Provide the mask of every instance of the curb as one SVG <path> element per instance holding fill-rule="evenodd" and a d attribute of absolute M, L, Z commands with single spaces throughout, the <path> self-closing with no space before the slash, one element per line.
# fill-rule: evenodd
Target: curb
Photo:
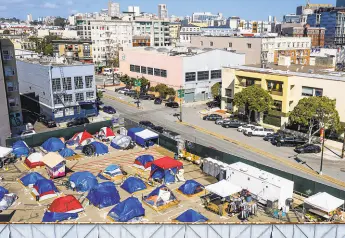
<path fill-rule="evenodd" d="M 117 101 L 121 103 L 125 104 L 138 109 L 143 109 L 143 107 L 139 107 L 139 108 L 134 104 L 128 102 L 120 99 L 114 96 L 107 95 L 103 95 L 104 98 L 107 98 L 112 100 Z"/>

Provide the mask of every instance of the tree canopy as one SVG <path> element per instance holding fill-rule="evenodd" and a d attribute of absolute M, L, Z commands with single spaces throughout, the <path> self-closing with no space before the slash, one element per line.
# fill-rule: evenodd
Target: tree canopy
<path fill-rule="evenodd" d="M 63 28 L 64 28 L 66 24 L 66 19 L 61 17 L 57 17 L 54 21 L 54 26 L 59 26 Z"/>
<path fill-rule="evenodd" d="M 211 92 L 214 98 L 215 97 L 216 97 L 220 95 L 221 85 L 220 83 L 218 83 L 214 84 L 211 88 Z"/>
<path fill-rule="evenodd" d="M 159 92 L 160 96 L 164 98 L 168 95 L 174 96 L 176 93 L 174 89 L 170 87 L 169 87 L 165 84 L 157 84 L 155 87 L 155 91 L 158 92 Z"/>

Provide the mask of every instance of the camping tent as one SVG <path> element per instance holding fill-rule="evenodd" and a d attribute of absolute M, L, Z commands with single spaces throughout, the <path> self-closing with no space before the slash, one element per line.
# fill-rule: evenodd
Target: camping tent
<path fill-rule="evenodd" d="M 109 152 L 108 147 L 104 144 L 100 142 L 95 141 L 83 147 L 83 153 L 87 156 L 100 155 L 107 154 Z"/>
<path fill-rule="evenodd" d="M 78 200 L 73 196 L 72 195 L 69 195 L 55 199 L 48 209 L 45 213 L 42 221 L 45 222 L 55 222 L 72 219 L 76 219 L 78 217 L 78 213 L 83 211 L 84 210 L 82 206 Z"/>
<path fill-rule="evenodd" d="M 304 202 L 304 203 L 309 205 L 312 207 L 327 213 L 329 213 L 344 205 L 344 200 L 337 198 L 325 192 L 320 192 L 316 194 L 305 199 Z"/>
<path fill-rule="evenodd" d="M 120 187 L 126 191 L 131 194 L 135 192 L 143 190 L 147 188 L 146 184 L 139 178 L 135 177 L 130 177 L 126 179 Z"/>
<path fill-rule="evenodd" d="M 98 184 L 97 178 L 91 173 L 86 171 L 82 172 L 76 172 L 71 175 L 69 179 L 70 184 L 73 189 L 76 189 L 77 192 L 84 192 L 88 191 Z"/>
<path fill-rule="evenodd" d="M 107 179 L 112 180 L 121 179 L 123 176 L 123 174 L 121 170 L 120 166 L 112 164 L 107 167 L 106 168 L 102 173 L 101 175 L 105 177 Z"/>
<path fill-rule="evenodd" d="M 129 135 L 132 139 L 134 141 L 139 145 L 143 147 L 150 146 L 152 146 L 154 142 L 158 140 L 159 136 L 158 134 L 151 131 L 147 129 L 139 128 L 132 128 L 128 130 L 128 137 Z"/>
<path fill-rule="evenodd" d="M 49 152 L 55 152 L 63 149 L 64 147 L 65 149 L 65 144 L 58 138 L 52 137 L 45 141 L 42 145 L 43 149 Z"/>
<path fill-rule="evenodd" d="M 240 192 L 242 189 L 241 187 L 237 186 L 226 180 L 222 180 L 218 182 L 217 183 L 206 186 L 205 189 L 210 192 L 216 194 L 221 197 L 224 198 Z"/>
<path fill-rule="evenodd" d="M 35 196 L 37 201 L 40 201 L 44 200 L 58 196 L 58 191 L 53 182 L 53 181 L 46 179 L 41 179 L 37 180 L 32 189 L 32 192 L 34 196 Z"/>
<path fill-rule="evenodd" d="M 91 142 L 95 141 L 92 135 L 86 131 L 82 131 L 84 132 L 76 133 L 68 142 L 68 144 L 78 144 L 84 146 L 90 143 Z"/>
<path fill-rule="evenodd" d="M 194 223 L 197 222 L 204 222 L 208 221 L 208 218 L 207 218 L 201 214 L 192 209 L 188 209 L 188 210 L 179 215 L 175 220 L 179 222 L 190 222 Z"/>
<path fill-rule="evenodd" d="M 77 219 L 78 217 L 78 213 L 60 213 L 50 212 L 46 211 L 44 214 L 42 221 L 43 222 L 58 222 L 73 219 Z"/>
<path fill-rule="evenodd" d="M 111 219 L 117 222 L 128 222 L 133 219 L 136 218 L 143 217 L 145 214 L 145 210 L 142 205 L 138 198 L 132 197 L 130 197 L 125 200 L 121 202 L 112 209 L 109 211 L 108 215 Z"/>
<path fill-rule="evenodd" d="M 18 141 L 17 141 L 12 145 L 13 153 L 15 154 L 16 158 L 18 158 L 22 156 L 28 157 L 27 156 L 29 155 L 30 151 L 29 147 L 28 146 L 24 141 L 20 140 Z"/>
<path fill-rule="evenodd" d="M 179 202 L 175 196 L 171 191 L 169 188 L 164 185 L 161 186 L 153 190 L 149 195 L 145 196 L 144 195 L 143 201 L 147 204 L 152 207 L 156 210 L 162 210 L 171 206 L 176 205 L 179 203 Z"/>
<path fill-rule="evenodd" d="M 14 148 L 1 147 L 0 145 L 0 158 L 3 158 L 7 156 L 11 153 L 12 153 L 13 149 Z"/>
<path fill-rule="evenodd" d="M 24 163 L 30 168 L 30 169 L 35 168 L 39 166 L 43 166 L 45 165 L 42 160 L 43 156 L 42 153 L 38 152 L 36 152 L 31 154 L 25 159 Z"/>
<path fill-rule="evenodd" d="M 107 127 L 102 127 L 99 132 L 98 135 L 101 138 L 105 138 L 111 140 L 115 137 L 115 135 L 111 128 Z"/>
<path fill-rule="evenodd" d="M 0 201 L 3 199 L 4 195 L 9 193 L 9 191 L 3 187 L 1 185 L 0 187 Z"/>
<path fill-rule="evenodd" d="M 56 178 L 65 176 L 65 165 L 66 161 L 61 155 L 56 153 L 51 152 L 47 154 L 42 158 L 43 163 L 46 165 L 46 169 L 50 178 Z"/>
<path fill-rule="evenodd" d="M 179 187 L 178 190 L 182 193 L 186 195 L 194 195 L 203 191 L 204 190 L 204 186 L 194 180 L 187 180 L 184 184 Z"/>
<path fill-rule="evenodd" d="M 0 211 L 2 211 L 6 210 L 16 201 L 18 197 L 17 195 L 13 193 L 9 193 L 8 190 L 7 190 L 2 187 L 0 187 Z"/>
<path fill-rule="evenodd" d="M 153 162 L 151 166 L 151 172 L 150 177 L 154 179 L 164 179 L 165 184 L 166 183 L 171 183 L 175 182 L 175 176 L 178 172 L 179 170 L 183 168 L 183 164 L 179 161 L 173 159 L 169 157 L 164 157 L 154 161 Z"/>
<path fill-rule="evenodd" d="M 126 149 L 130 146 L 132 141 L 131 137 L 123 135 L 116 135 L 115 138 L 112 139 L 110 146 L 111 146 L 116 149 L 121 149 L 125 150 Z"/>
<path fill-rule="evenodd" d="M 88 199 L 90 203 L 99 208 L 102 208 L 114 205 L 120 202 L 120 197 L 114 183 L 110 182 L 103 182 L 93 187 L 89 192 L 87 196 L 87 200 Z"/>
<path fill-rule="evenodd" d="M 74 156 L 76 154 L 72 149 L 68 148 L 64 148 L 63 150 L 59 151 L 59 154 L 64 158 L 66 158 Z"/>
<path fill-rule="evenodd" d="M 138 157 L 137 157 L 134 162 L 133 166 L 139 168 L 143 170 L 149 170 L 151 169 L 151 165 L 154 160 L 154 157 L 151 155 L 142 155 Z"/>
<path fill-rule="evenodd" d="M 36 172 L 31 172 L 33 173 L 30 173 L 22 177 L 20 180 L 23 185 L 26 186 L 32 187 L 38 180 L 45 179 L 47 179 L 42 176 L 42 175 Z"/>

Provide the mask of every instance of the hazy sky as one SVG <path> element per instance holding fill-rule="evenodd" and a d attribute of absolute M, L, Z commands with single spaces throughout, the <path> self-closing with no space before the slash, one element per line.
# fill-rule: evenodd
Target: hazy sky
<path fill-rule="evenodd" d="M 190 15 L 194 12 L 202 12 L 206 11 L 214 13 L 222 12 L 225 17 L 234 16 L 238 16 L 244 19 L 251 20 L 266 20 L 269 15 L 276 16 L 280 20 L 284 14 L 295 13 L 296 6 L 305 4 L 305 0 L 118 0 L 114 2 L 119 2 L 122 11 L 126 11 L 129 5 L 139 6 L 141 11 L 149 12 L 157 14 L 158 9 L 157 5 L 161 3 L 167 4 L 169 15 L 174 15 L 181 16 Z M 25 19 L 27 14 L 31 13 L 35 19 L 40 16 L 61 16 L 66 17 L 72 13 L 79 12 L 96 12 L 107 7 L 107 0 L 22 0 L 0 0 L 0 17 L 16 17 L 21 19 Z M 336 0 L 318 0 L 317 2 L 312 0 L 311 3 L 330 3 L 334 5 Z"/>

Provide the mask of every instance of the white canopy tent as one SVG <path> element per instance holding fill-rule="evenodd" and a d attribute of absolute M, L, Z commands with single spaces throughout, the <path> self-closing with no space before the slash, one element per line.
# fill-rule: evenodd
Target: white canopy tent
<path fill-rule="evenodd" d="M 304 203 L 309 205 L 324 212 L 329 213 L 344 205 L 344 200 L 337 198 L 325 192 L 321 192 L 311 196 L 304 200 Z"/>
<path fill-rule="evenodd" d="M 13 150 L 12 148 L 2 147 L 0 147 L 0 158 L 6 157 L 6 156 L 10 154 Z"/>
<path fill-rule="evenodd" d="M 151 131 L 151 130 L 146 129 L 142 131 L 141 132 L 135 133 L 135 135 L 144 139 L 149 139 L 158 137 L 158 134 Z"/>
<path fill-rule="evenodd" d="M 222 180 L 218 182 L 217 183 L 206 186 L 205 189 L 210 192 L 218 195 L 224 198 L 232 195 L 236 193 L 239 193 L 242 189 L 241 187 L 237 186 L 226 180 Z"/>

